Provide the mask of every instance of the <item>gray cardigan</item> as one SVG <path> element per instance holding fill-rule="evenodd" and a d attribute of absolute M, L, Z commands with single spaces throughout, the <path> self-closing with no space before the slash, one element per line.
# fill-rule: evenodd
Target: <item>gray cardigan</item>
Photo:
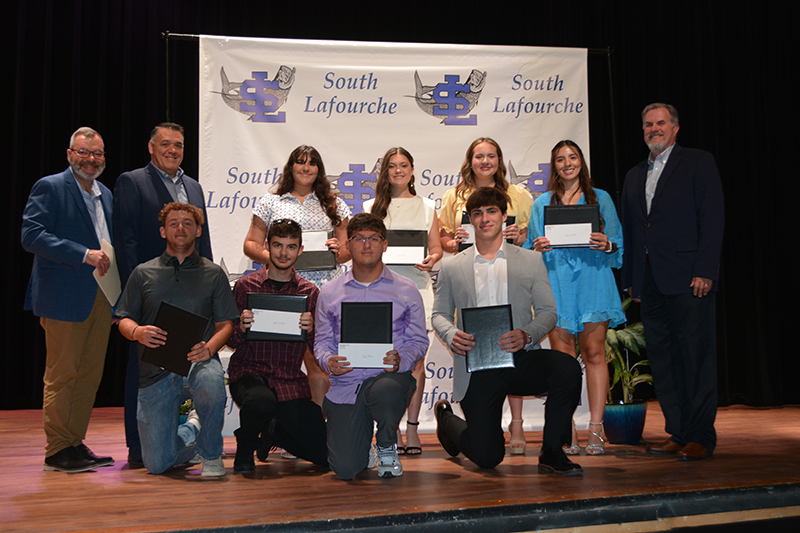
<path fill-rule="evenodd" d="M 504 242 L 501 247 L 507 259 L 508 299 L 512 309 L 512 327 L 526 331 L 534 342 L 533 349 L 540 349 L 539 341 L 553 329 L 557 320 L 556 306 L 545 267 L 539 252 L 522 249 Z M 459 320 L 461 324 L 461 308 L 476 307 L 477 303 L 473 266 L 474 251 L 469 249 L 444 260 L 439 274 L 432 315 L 432 326 L 449 349 L 456 330 L 454 323 L 454 310 L 458 310 Z M 451 352 L 454 358 L 454 401 L 462 400 L 468 388 L 470 376 L 466 369 L 465 357 Z"/>

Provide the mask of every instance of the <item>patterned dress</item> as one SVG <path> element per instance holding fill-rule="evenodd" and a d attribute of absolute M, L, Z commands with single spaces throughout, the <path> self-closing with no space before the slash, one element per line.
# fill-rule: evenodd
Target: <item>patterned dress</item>
<path fill-rule="evenodd" d="M 279 196 L 267 193 L 258 200 L 252 213 L 262 219 L 268 229 L 274 220 L 289 219 L 296 221 L 301 227 L 303 231 L 329 231 L 333 229 L 331 221 L 323 209 L 319 200 L 313 192 L 307 197 L 303 203 L 289 192 Z M 344 267 L 338 263 L 336 269 L 330 270 L 308 270 L 298 271 L 300 276 L 321 288 L 329 281 L 338 277 L 344 273 Z M 342 221 L 350 217 L 350 209 L 342 199 L 337 197 L 336 202 L 337 213 Z M 344 242 L 339 244 L 344 247 Z"/>

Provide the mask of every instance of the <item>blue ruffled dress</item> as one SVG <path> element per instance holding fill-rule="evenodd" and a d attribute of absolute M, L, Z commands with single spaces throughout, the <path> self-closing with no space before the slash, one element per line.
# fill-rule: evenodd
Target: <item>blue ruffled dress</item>
<path fill-rule="evenodd" d="M 558 318 L 557 325 L 575 335 L 584 329 L 584 323 L 609 321 L 609 327 L 612 328 L 626 321 L 612 269 L 622 267 L 623 247 L 622 227 L 610 195 L 603 190 L 594 188 L 604 223 L 604 232 L 617 247 L 616 252 L 608 254 L 602 251 L 585 248 L 558 248 L 542 254 L 557 307 Z M 544 206 L 550 205 L 551 192 L 547 192 L 535 200 L 531 213 L 528 237 L 523 247 L 532 250 L 534 239 L 544 235 Z M 577 204 L 586 204 L 584 195 Z"/>

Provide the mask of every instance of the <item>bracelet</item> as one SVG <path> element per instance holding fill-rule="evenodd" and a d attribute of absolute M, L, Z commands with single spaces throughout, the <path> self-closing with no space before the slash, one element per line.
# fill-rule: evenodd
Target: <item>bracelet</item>
<path fill-rule="evenodd" d="M 132 337 L 135 341 L 135 334 L 136 328 L 137 330 L 139 326 L 137 326 L 139 325 L 135 326 L 133 331 L 132 332 Z"/>

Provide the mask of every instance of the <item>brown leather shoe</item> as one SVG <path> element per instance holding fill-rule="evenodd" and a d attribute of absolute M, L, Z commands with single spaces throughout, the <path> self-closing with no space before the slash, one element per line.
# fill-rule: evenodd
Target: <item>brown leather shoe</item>
<path fill-rule="evenodd" d="M 683 461 L 690 461 L 706 459 L 711 457 L 711 455 L 705 447 L 696 443 L 689 443 L 676 454 L 677 459 Z"/>
<path fill-rule="evenodd" d="M 651 454 L 662 455 L 670 455 L 676 453 L 683 448 L 682 446 L 669 439 L 661 443 L 648 445 L 646 448 L 646 452 Z"/>

